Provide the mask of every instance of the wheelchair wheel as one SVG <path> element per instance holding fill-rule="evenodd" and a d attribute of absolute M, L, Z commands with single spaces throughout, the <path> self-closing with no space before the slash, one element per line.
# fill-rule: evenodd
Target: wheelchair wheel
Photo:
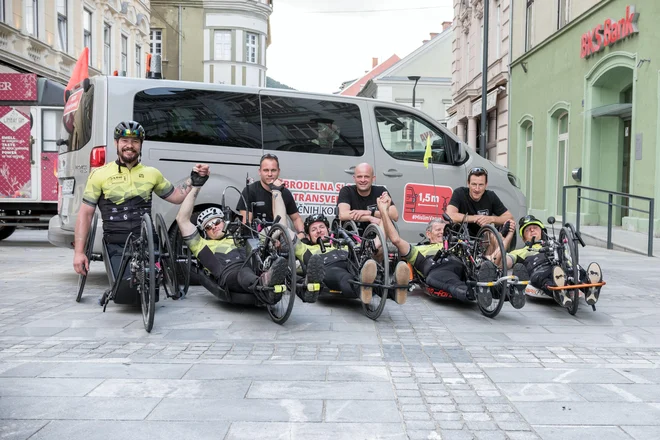
<path fill-rule="evenodd" d="M 577 250 L 575 237 L 571 229 L 564 227 L 559 231 L 559 239 L 560 243 L 563 247 L 562 255 L 560 256 L 561 262 L 561 266 L 569 280 L 567 281 L 573 281 L 569 284 L 579 284 L 580 280 L 578 262 Z M 569 294 L 572 300 L 572 305 L 567 309 L 571 315 L 576 315 L 579 305 L 579 289 L 570 289 Z"/>
<path fill-rule="evenodd" d="M 192 257 L 190 251 L 186 245 L 184 240 L 178 227 L 175 226 L 169 233 L 170 241 L 174 253 L 173 264 L 176 273 L 176 277 L 178 284 L 178 293 L 180 297 L 187 294 L 191 281 L 191 275 Z"/>
<path fill-rule="evenodd" d="M 359 257 L 360 269 L 368 259 L 373 259 L 376 261 L 378 268 L 375 284 L 382 284 L 378 287 L 372 287 L 372 298 L 369 304 L 361 303 L 366 316 L 373 320 L 378 319 L 383 312 L 388 296 L 389 290 L 383 286 L 390 284 L 390 264 L 387 249 L 387 243 L 386 238 L 382 230 L 375 225 L 371 224 L 367 226 L 362 237 L 361 254 Z M 375 243 L 377 237 L 383 249 L 383 261 L 381 262 L 374 258 L 377 250 Z"/>
<path fill-rule="evenodd" d="M 97 226 L 98 214 L 94 213 L 88 234 L 84 250 L 85 256 L 87 257 L 88 263 L 91 267 L 92 255 Z M 87 274 L 83 275 L 79 275 L 78 286 L 78 290 L 76 300 L 76 302 L 80 302 L 82 295 L 86 282 Z"/>
<path fill-rule="evenodd" d="M 164 220 L 161 214 L 156 214 L 156 228 L 159 245 L 159 260 L 161 265 L 162 277 L 162 283 L 167 296 L 177 299 L 180 297 L 179 292 L 179 285 L 177 281 L 177 275 L 175 267 L 176 255 L 173 251 L 172 245 L 169 239 L 168 231 Z"/>
<path fill-rule="evenodd" d="M 146 331 L 150 332 L 153 328 L 155 309 L 156 286 L 155 275 L 155 254 L 153 228 L 149 214 L 144 214 L 142 218 L 141 233 L 136 249 L 136 266 L 138 285 L 138 290 L 141 298 L 141 302 L 143 321 Z"/>
<path fill-rule="evenodd" d="M 286 289 L 282 294 L 281 299 L 276 304 L 267 306 L 268 312 L 272 320 L 279 324 L 283 324 L 289 317 L 292 311 L 296 294 L 297 277 L 296 268 L 296 259 L 293 244 L 285 228 L 278 224 L 274 224 L 270 229 L 264 247 L 265 257 L 277 258 L 279 256 L 286 258 L 289 266 L 285 283 Z M 276 249 L 276 239 L 279 243 L 279 249 Z"/>
<path fill-rule="evenodd" d="M 486 225 L 480 229 L 473 243 L 472 255 L 475 260 L 476 264 L 480 264 L 484 259 L 489 247 L 495 246 L 494 252 L 500 251 L 500 263 L 496 264 L 497 268 L 497 278 L 503 277 L 507 274 L 506 261 L 506 251 L 500 233 L 491 225 Z M 506 285 L 500 285 L 491 288 L 492 298 L 492 303 L 486 307 L 477 301 L 482 314 L 490 318 L 496 317 L 500 312 L 508 294 L 508 290 Z M 475 267 L 472 275 L 476 277 L 476 271 L 477 267 Z"/>

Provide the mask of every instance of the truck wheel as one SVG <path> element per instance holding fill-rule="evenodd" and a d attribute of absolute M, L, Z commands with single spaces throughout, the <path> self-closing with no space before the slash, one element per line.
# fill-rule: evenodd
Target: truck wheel
<path fill-rule="evenodd" d="M 15 226 L 2 226 L 2 222 L 0 222 L 0 240 L 3 240 L 7 238 L 13 234 L 16 228 Z"/>

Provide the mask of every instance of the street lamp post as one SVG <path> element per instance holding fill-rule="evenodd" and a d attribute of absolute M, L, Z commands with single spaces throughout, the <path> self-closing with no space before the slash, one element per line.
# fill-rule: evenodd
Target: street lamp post
<path fill-rule="evenodd" d="M 412 107 L 415 108 L 416 100 L 416 98 L 415 93 L 417 84 L 421 77 L 422 76 L 413 75 L 415 76 L 408 76 L 408 80 L 415 81 L 413 88 L 412 97 Z M 411 145 L 410 150 L 414 149 L 414 121 L 411 120 L 410 135 Z"/>
<path fill-rule="evenodd" d="M 489 6 L 490 0 L 484 0 L 484 15 L 483 46 L 482 75 L 481 120 L 480 129 L 481 133 L 479 147 L 479 153 L 482 157 L 486 157 L 487 125 L 487 92 L 488 52 L 488 44 L 489 24 Z"/>

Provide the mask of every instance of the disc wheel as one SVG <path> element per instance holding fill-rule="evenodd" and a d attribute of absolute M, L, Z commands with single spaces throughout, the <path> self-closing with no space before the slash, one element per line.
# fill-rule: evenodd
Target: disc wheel
<path fill-rule="evenodd" d="M 85 255 L 89 264 L 91 265 L 92 254 L 93 250 L 97 226 L 98 214 L 94 213 L 91 224 L 89 229 L 87 238 L 84 250 Z M 78 290 L 76 300 L 76 302 L 80 302 L 84 288 L 86 283 L 87 273 L 84 275 L 79 275 L 78 284 Z"/>
<path fill-rule="evenodd" d="M 178 283 L 179 298 L 187 294 L 191 281 L 191 274 L 192 258 L 191 253 L 184 240 L 178 227 L 174 226 L 170 231 L 169 234 L 171 246 L 174 253 L 173 264 L 176 275 L 176 279 Z"/>
<path fill-rule="evenodd" d="M 272 320 L 278 324 L 282 324 L 287 321 L 292 311 L 296 295 L 295 291 L 297 283 L 296 262 L 295 254 L 293 244 L 285 228 L 278 224 L 274 224 L 270 229 L 266 240 L 264 244 L 264 256 L 272 261 L 279 256 L 287 259 L 288 263 L 288 268 L 285 280 L 286 290 L 281 293 L 281 299 L 275 304 L 267 306 L 268 312 Z"/>
<path fill-rule="evenodd" d="M 362 303 L 363 310 L 366 316 L 373 320 L 379 319 L 383 311 L 388 297 L 389 289 L 382 286 L 390 284 L 390 265 L 388 252 L 384 251 L 382 261 L 374 258 L 377 250 L 376 243 L 376 239 L 386 251 L 387 245 L 386 238 L 382 230 L 375 225 L 371 224 L 366 228 L 362 238 L 359 266 L 361 269 L 367 260 L 372 259 L 377 263 L 377 275 L 374 283 L 380 286 L 372 288 L 372 297 L 370 303 L 366 304 Z"/>
<path fill-rule="evenodd" d="M 485 258 L 489 251 L 497 253 L 499 249 L 500 256 L 499 263 L 495 263 L 497 270 L 497 278 L 503 277 L 507 274 L 506 261 L 506 251 L 501 236 L 495 228 L 491 225 L 485 225 L 479 230 L 472 246 L 472 255 L 475 261 L 475 269 L 477 270 Z M 500 312 L 508 294 L 508 289 L 502 285 L 491 287 L 492 299 L 492 303 L 488 306 L 483 306 L 478 300 L 477 303 L 482 314 L 490 318 L 496 317 Z"/>
<path fill-rule="evenodd" d="M 560 231 L 559 236 L 559 240 L 562 247 L 561 262 L 561 266 L 567 277 L 567 284 L 579 284 L 580 282 L 578 260 L 577 250 L 575 237 L 571 229 L 565 226 Z M 572 305 L 567 309 L 571 315 L 576 315 L 579 305 L 579 289 L 570 289 L 568 293 L 571 297 L 572 301 Z"/>
<path fill-rule="evenodd" d="M 159 244 L 159 260 L 161 265 L 162 277 L 162 283 L 167 296 L 176 299 L 180 298 L 179 291 L 179 287 L 175 265 L 176 254 L 174 254 L 172 244 L 170 241 L 165 222 L 161 214 L 156 214 L 156 227 Z"/>
<path fill-rule="evenodd" d="M 141 231 L 139 242 L 136 247 L 136 266 L 139 292 L 141 299 L 141 304 L 144 327 L 147 332 L 151 331 L 153 327 L 155 311 L 156 284 L 155 275 L 155 256 L 153 228 L 149 214 L 144 214 L 142 218 Z"/>

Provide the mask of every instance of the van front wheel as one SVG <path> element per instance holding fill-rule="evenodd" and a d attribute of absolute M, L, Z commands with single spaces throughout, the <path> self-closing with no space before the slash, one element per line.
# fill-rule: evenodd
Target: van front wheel
<path fill-rule="evenodd" d="M 3 222 L 0 222 L 0 240 L 3 240 L 7 238 L 13 234 L 16 228 L 15 226 L 2 226 Z"/>

